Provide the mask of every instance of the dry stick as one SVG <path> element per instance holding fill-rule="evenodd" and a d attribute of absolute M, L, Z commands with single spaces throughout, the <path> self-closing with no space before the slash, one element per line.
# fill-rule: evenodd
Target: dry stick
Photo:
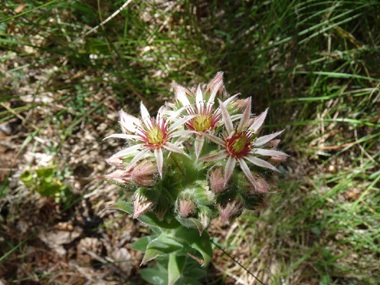
<path fill-rule="evenodd" d="M 101 26 L 102 26 L 119 14 L 123 9 L 125 9 L 132 0 L 128 0 L 117 10 L 110 16 L 105 20 L 95 27 L 91 29 L 91 30 L 86 33 L 85 33 L 83 37 L 85 37 L 95 31 Z"/>
<path fill-rule="evenodd" d="M 225 254 L 230 258 L 242 268 L 250 275 L 254 277 L 260 284 L 265 285 L 264 283 L 253 274 L 245 267 L 233 257 L 221 247 L 218 244 L 211 240 L 212 243 L 217 247 Z"/>

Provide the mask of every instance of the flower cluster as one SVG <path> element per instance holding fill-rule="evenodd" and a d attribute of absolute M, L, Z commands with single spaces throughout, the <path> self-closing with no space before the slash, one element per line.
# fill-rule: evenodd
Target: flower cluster
<path fill-rule="evenodd" d="M 277 149 L 280 140 L 276 139 L 283 131 L 260 136 L 262 128 L 268 109 L 256 117 L 252 113 L 251 98 L 239 100 L 238 95 L 230 96 L 223 85 L 223 73 L 219 71 L 212 81 L 205 85 L 199 85 L 195 88 L 186 88 L 176 83 L 172 84 L 175 91 L 175 100 L 167 103 L 160 108 L 156 117 L 151 117 L 146 107 L 141 102 L 139 117 L 135 117 L 121 110 L 119 114 L 122 133 L 110 135 L 106 138 L 120 138 L 128 141 L 128 147 L 118 152 L 106 160 L 117 169 L 103 178 L 133 190 L 132 199 L 134 207 L 134 218 L 149 211 L 153 211 L 160 220 L 175 219 L 187 227 L 195 227 L 201 232 L 208 227 L 212 219 L 219 215 L 222 221 L 226 221 L 241 214 L 244 208 L 252 210 L 264 203 L 265 194 L 270 190 L 270 186 L 266 181 L 278 164 L 286 159 L 287 155 Z"/>

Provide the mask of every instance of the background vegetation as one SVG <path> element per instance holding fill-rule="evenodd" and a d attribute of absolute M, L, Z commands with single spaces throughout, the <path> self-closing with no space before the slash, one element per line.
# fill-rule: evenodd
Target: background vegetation
<path fill-rule="evenodd" d="M 96 178 L 110 171 L 104 160 L 122 146 L 119 141 L 101 141 L 106 135 L 118 130 L 117 112 L 122 108 L 136 115 L 140 99 L 153 112 L 166 100 L 173 97 L 172 81 L 191 87 L 209 81 L 217 71 L 223 71 L 227 89 L 232 95 L 240 91 L 243 97 L 253 96 L 253 112 L 258 113 L 270 106 L 265 133 L 286 128 L 280 147 L 292 156 L 281 166 L 277 189 L 281 193 L 267 194 L 268 208 L 246 213 L 227 227 L 215 222 L 209 233 L 222 248 L 215 248 L 215 257 L 204 284 L 255 284 L 255 276 L 266 284 L 378 284 L 380 277 L 380 196 L 379 191 L 380 163 L 380 68 L 380 5 L 378 1 L 291 1 L 279 0 L 257 1 L 123 1 L 98 0 L 6 1 L 0 3 L 0 282 L 59 283 L 97 283 L 101 281 L 134 284 L 141 282 L 138 271 L 141 256 L 127 247 L 147 230 L 127 216 L 103 210 L 124 195 L 119 189 Z M 99 25 L 116 12 L 112 19 Z"/>

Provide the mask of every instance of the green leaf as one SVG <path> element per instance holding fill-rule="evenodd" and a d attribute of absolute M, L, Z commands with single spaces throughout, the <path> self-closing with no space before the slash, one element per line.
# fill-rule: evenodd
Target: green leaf
<path fill-rule="evenodd" d="M 20 176 L 21 181 L 25 184 L 25 186 L 29 188 L 33 186 L 35 183 L 35 182 L 33 178 L 33 173 L 27 170 L 23 172 Z"/>
<path fill-rule="evenodd" d="M 136 250 L 143 252 L 145 252 L 148 245 L 155 237 L 156 236 L 147 236 L 139 239 L 132 244 L 130 246 L 131 249 Z"/>
<path fill-rule="evenodd" d="M 160 221 L 154 212 L 148 212 L 144 214 L 143 214 L 138 217 L 138 220 L 153 227 L 157 227 L 165 229 L 173 229 L 178 227 L 181 225 L 175 220 L 174 220 L 170 223 L 165 222 L 167 221 Z M 122 201 L 120 201 L 111 206 L 111 209 L 115 209 L 120 210 L 129 214 L 133 215 L 133 204 L 128 202 Z"/>
<path fill-rule="evenodd" d="M 159 256 L 166 255 L 177 251 L 182 249 L 183 245 L 179 242 L 172 236 L 166 233 L 162 233 L 155 239 L 150 242 L 149 243 L 146 249 L 146 250 L 142 263 L 143 264 Z"/>
<path fill-rule="evenodd" d="M 168 270 L 168 284 L 171 285 L 175 283 L 180 277 L 183 271 L 185 264 L 186 260 L 186 256 L 179 256 L 175 253 L 171 253 L 169 257 Z"/>
<path fill-rule="evenodd" d="M 198 229 L 198 230 L 200 234 L 203 230 L 203 226 L 201 222 L 197 219 L 193 218 L 185 218 L 177 217 L 176 219 L 185 227 L 189 228 Z"/>
<path fill-rule="evenodd" d="M 202 255 L 203 259 L 202 266 L 206 266 L 211 261 L 213 253 L 211 244 L 210 239 L 210 237 L 206 231 L 203 232 L 201 236 L 200 236 L 198 230 L 182 227 L 175 231 L 175 238 L 184 240 L 185 241 L 194 249 L 196 250 Z"/>
<path fill-rule="evenodd" d="M 141 275 L 144 280 L 152 284 L 162 285 L 167 284 L 168 284 L 168 276 L 167 271 L 158 270 L 153 268 L 147 268 L 145 269 L 141 269 L 140 272 Z"/>

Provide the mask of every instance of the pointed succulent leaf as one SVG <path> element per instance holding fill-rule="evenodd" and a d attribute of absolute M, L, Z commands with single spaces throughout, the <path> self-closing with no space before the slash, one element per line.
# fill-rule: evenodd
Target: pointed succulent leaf
<path fill-rule="evenodd" d="M 213 252 L 212 253 L 212 248 L 210 240 L 210 237 L 206 231 L 203 232 L 201 236 L 200 236 L 198 231 L 194 229 L 182 227 L 179 228 L 179 229 L 175 231 L 175 237 L 179 239 L 183 239 L 185 241 L 194 249 L 198 251 L 201 255 L 203 259 L 202 263 L 202 267 L 208 265 L 212 258 Z"/>
<path fill-rule="evenodd" d="M 186 256 L 179 256 L 175 253 L 171 253 L 169 256 L 168 271 L 168 284 L 171 285 L 175 284 L 175 283 L 180 277 L 184 269 L 186 260 Z"/>
<path fill-rule="evenodd" d="M 183 245 L 172 236 L 166 233 L 161 233 L 158 237 L 151 241 L 147 246 L 146 251 L 144 257 L 142 261 L 142 264 L 147 264 L 145 263 L 149 261 L 156 258 L 156 257 L 169 254 L 177 251 L 181 249 L 182 249 Z"/>
<path fill-rule="evenodd" d="M 146 236 L 139 239 L 130 245 L 130 248 L 134 250 L 139 250 L 137 251 L 145 252 L 148 245 L 156 236 Z"/>

